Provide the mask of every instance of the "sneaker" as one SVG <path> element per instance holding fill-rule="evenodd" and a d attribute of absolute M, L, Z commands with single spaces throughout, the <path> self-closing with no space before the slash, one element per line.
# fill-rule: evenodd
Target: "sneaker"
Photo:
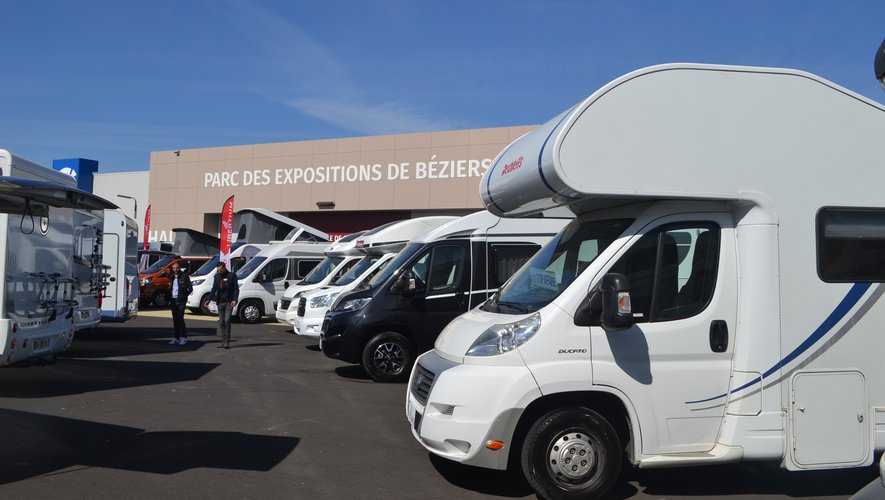
<path fill-rule="evenodd" d="M 168 344 L 173 345 L 179 344 L 179 340 L 174 338 L 171 340 L 170 340 Z"/>
<path fill-rule="evenodd" d="M 182 337 L 179 342 L 179 345 L 185 345 L 188 341 L 187 337 Z"/>

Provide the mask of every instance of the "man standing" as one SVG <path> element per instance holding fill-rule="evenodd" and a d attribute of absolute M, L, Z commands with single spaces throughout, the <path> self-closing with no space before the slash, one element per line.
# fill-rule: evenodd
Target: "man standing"
<path fill-rule="evenodd" d="M 218 313 L 218 334 L 221 338 L 221 343 L 218 348 L 229 349 L 231 327 L 230 323 L 232 310 L 236 305 L 238 298 L 238 280 L 236 274 L 228 271 L 224 262 L 220 262 L 217 266 L 210 297 L 210 301 L 216 302 Z"/>
<path fill-rule="evenodd" d="M 187 344 L 187 336 L 186 327 L 184 319 L 184 311 L 188 297 L 192 290 L 192 286 L 190 278 L 182 271 L 178 262 L 172 263 L 172 276 L 170 277 L 171 287 L 171 308 L 173 320 L 174 332 L 174 338 L 168 343 L 183 345 Z"/>

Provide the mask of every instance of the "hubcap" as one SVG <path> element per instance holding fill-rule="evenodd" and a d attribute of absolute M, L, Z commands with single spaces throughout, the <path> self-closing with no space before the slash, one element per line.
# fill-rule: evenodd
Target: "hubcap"
<path fill-rule="evenodd" d="M 403 369 L 405 361 L 405 357 L 403 349 L 399 344 L 392 342 L 385 342 L 377 346 L 374 352 L 374 365 L 381 371 L 390 374 L 394 374 L 398 373 Z"/>
<path fill-rule="evenodd" d="M 249 321 L 256 321 L 259 316 L 259 311 L 257 306 L 251 305 L 247 305 L 244 310 L 244 317 Z"/>
<path fill-rule="evenodd" d="M 570 432 L 559 437 L 551 446 L 548 457 L 548 464 L 557 479 L 572 483 L 585 479 L 594 471 L 597 460 L 595 450 L 586 433 L 580 432 Z"/>

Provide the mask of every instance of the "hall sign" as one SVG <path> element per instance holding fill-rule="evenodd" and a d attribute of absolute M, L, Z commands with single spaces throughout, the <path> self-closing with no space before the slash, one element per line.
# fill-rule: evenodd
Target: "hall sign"
<path fill-rule="evenodd" d="M 342 165 L 269 169 L 259 169 L 205 172 L 204 177 L 204 187 L 212 188 L 251 186 L 368 182 L 403 180 L 481 178 L 494 160 L 490 158 L 480 159 L 439 160 L 434 154 L 428 162 L 411 162 L 379 164 Z"/>

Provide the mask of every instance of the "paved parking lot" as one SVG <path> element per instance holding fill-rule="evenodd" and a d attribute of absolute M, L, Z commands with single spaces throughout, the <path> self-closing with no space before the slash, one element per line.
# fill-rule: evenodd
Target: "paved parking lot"
<path fill-rule="evenodd" d="M 234 325 L 231 350 L 216 349 L 213 319 L 187 316 L 192 341 L 184 346 L 168 346 L 172 324 L 166 311 L 143 311 L 138 319 L 121 326 L 103 325 L 95 332 L 78 334 L 73 347 L 52 365 L 0 369 L 0 427 L 4 435 L 0 449 L 0 498 L 304 498 L 428 499 L 535 498 L 520 476 L 462 466 L 432 457 L 412 439 L 403 412 L 405 384 L 375 384 L 355 368 L 326 358 L 310 343 L 278 324 Z M 615 491 L 612 498 L 846 498 L 875 476 L 875 469 L 790 474 L 766 465 L 744 464 L 690 469 L 624 472 L 625 485 Z"/>

